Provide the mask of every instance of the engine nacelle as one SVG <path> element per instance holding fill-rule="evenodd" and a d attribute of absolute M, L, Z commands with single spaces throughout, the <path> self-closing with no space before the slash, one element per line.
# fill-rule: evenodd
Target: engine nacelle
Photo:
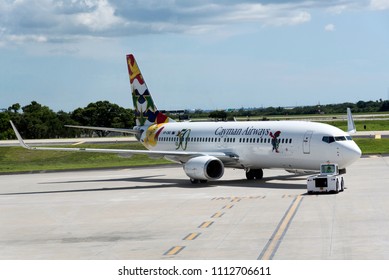
<path fill-rule="evenodd" d="M 224 166 L 222 162 L 218 158 L 211 156 L 200 156 L 190 159 L 184 166 L 184 170 L 187 175 L 192 179 L 203 180 L 216 180 L 222 177 L 224 173 Z"/>

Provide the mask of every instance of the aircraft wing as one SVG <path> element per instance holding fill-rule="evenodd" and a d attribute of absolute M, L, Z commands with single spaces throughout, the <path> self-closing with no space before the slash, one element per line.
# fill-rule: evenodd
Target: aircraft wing
<path fill-rule="evenodd" d="M 139 134 L 140 132 L 141 131 L 132 129 L 116 128 L 101 127 L 85 126 L 69 125 L 65 125 L 65 127 L 76 128 L 83 129 L 96 130 L 107 131 L 124 133 L 135 134 Z"/>
<path fill-rule="evenodd" d="M 231 162 L 235 162 L 239 159 L 237 155 L 228 153 L 220 152 L 197 152 L 175 151 L 159 151 L 141 150 L 119 149 L 110 149 L 88 148 L 71 148 L 49 147 L 32 147 L 25 143 L 23 139 L 15 126 L 12 121 L 10 121 L 11 125 L 20 144 L 24 148 L 31 150 L 45 150 L 60 151 L 83 152 L 112 153 L 119 154 L 129 154 L 127 155 L 143 154 L 147 155 L 151 157 L 160 158 L 165 157 L 178 162 L 185 163 L 191 158 L 199 156 L 213 156 L 220 159 L 223 162 L 227 163 Z"/>

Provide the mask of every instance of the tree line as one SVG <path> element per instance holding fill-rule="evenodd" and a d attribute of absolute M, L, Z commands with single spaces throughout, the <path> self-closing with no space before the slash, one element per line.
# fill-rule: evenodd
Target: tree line
<path fill-rule="evenodd" d="M 79 137 L 83 135 L 91 136 L 92 133 L 96 133 L 99 136 L 105 136 L 109 133 L 105 131 L 96 131 L 73 129 L 64 126 L 67 125 L 96 126 L 120 128 L 129 128 L 135 126 L 133 110 L 124 108 L 106 101 L 100 101 L 90 104 L 83 108 L 78 108 L 71 112 L 65 112 L 63 111 L 55 112 L 48 107 L 40 104 L 33 100 L 30 104 L 23 107 L 18 103 L 14 104 L 7 109 L 3 109 L 0 113 L 0 140 L 11 139 L 15 139 L 14 133 L 9 123 L 9 119 L 13 121 L 22 136 L 27 139 L 65 138 L 70 138 Z"/>
<path fill-rule="evenodd" d="M 268 116 L 278 116 L 299 115 L 330 114 L 346 114 L 347 107 L 351 108 L 352 113 L 363 113 L 384 112 L 389 111 L 389 100 L 383 100 L 381 99 L 376 101 L 359 101 L 356 103 L 352 103 L 348 102 L 344 103 L 323 105 L 301 106 L 291 107 L 275 107 L 253 108 L 245 108 L 214 111 L 210 113 L 206 113 L 201 110 L 196 110 L 190 115 L 193 117 L 204 117 L 208 115 L 210 118 L 224 120 L 233 120 L 233 117 L 243 117 L 262 116 L 264 120 Z"/>
<path fill-rule="evenodd" d="M 98 126 L 103 127 L 126 128 L 131 128 L 135 125 L 134 114 L 134 110 L 124 108 L 106 101 L 100 101 L 90 104 L 83 108 L 78 108 L 71 112 L 67 112 L 61 111 L 55 112 L 48 107 L 40 104 L 33 100 L 30 104 L 22 107 L 18 102 L 0 112 L 0 140 L 11 139 L 16 139 L 8 120 L 12 120 L 17 127 L 22 136 L 27 139 L 64 138 L 70 138 L 79 137 L 84 135 L 91 136 L 92 132 L 100 136 L 105 136 L 109 133 L 105 131 L 95 131 L 66 128 L 65 125 Z M 231 110 L 204 111 L 199 109 L 194 111 L 183 111 L 189 118 L 209 118 L 217 120 L 233 120 L 233 117 L 241 117 L 262 116 L 263 119 L 270 115 L 293 115 L 316 114 L 346 114 L 346 107 L 350 107 L 353 113 L 363 113 L 382 112 L 389 111 L 389 100 L 380 100 L 374 101 L 359 101 L 356 103 L 348 103 L 308 106 L 300 106 L 291 108 L 279 107 L 255 108 Z"/>

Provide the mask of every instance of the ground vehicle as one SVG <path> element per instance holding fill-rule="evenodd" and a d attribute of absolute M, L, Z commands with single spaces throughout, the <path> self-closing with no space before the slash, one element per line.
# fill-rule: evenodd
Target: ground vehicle
<path fill-rule="evenodd" d="M 337 193 L 344 190 L 344 180 L 343 175 L 339 174 L 339 169 L 338 164 L 332 163 L 323 163 L 320 167 L 320 175 L 314 175 L 307 177 L 307 187 L 308 193 L 321 192 L 333 192 Z"/>

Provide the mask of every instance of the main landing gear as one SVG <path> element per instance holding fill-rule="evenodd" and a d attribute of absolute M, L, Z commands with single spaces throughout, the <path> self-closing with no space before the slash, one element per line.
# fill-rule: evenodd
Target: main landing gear
<path fill-rule="evenodd" d="M 249 180 L 259 180 L 263 178 L 263 170 L 261 169 L 250 169 L 246 171 L 246 178 Z"/>
<path fill-rule="evenodd" d="M 263 178 L 263 170 L 261 169 L 250 169 L 246 170 L 246 178 L 249 180 L 259 180 Z M 203 180 L 190 178 L 190 182 L 193 184 L 205 184 L 209 181 L 205 180 Z"/>
<path fill-rule="evenodd" d="M 193 184 L 197 184 L 202 183 L 200 184 L 205 184 L 209 181 L 206 180 L 203 180 L 190 178 L 190 182 Z"/>

